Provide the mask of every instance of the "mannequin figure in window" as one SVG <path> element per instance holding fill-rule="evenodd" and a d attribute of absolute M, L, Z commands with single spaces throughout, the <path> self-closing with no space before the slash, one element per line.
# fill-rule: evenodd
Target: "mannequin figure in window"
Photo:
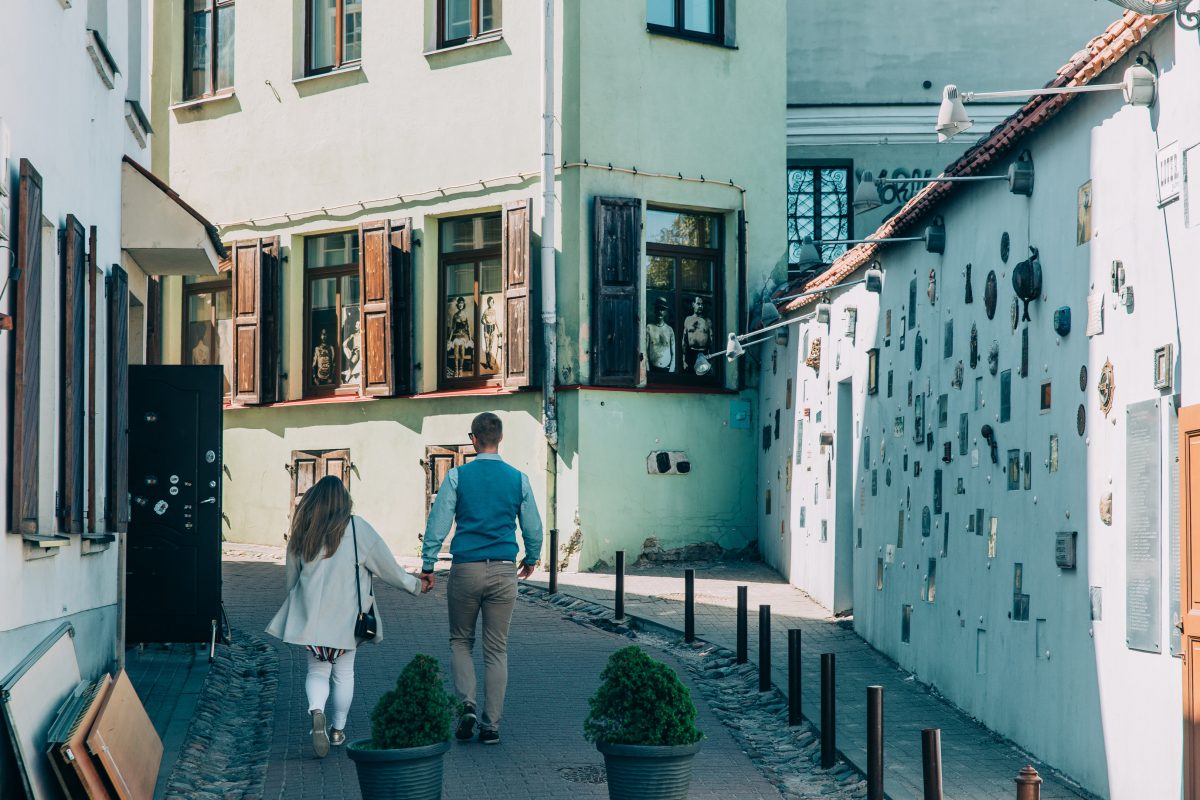
<path fill-rule="evenodd" d="M 344 330 L 348 330 L 342 345 L 342 352 L 344 357 L 342 379 L 342 384 L 353 384 L 359 381 L 361 373 L 361 340 L 362 336 L 356 311 L 352 314 L 350 309 L 345 309 Z"/>
<path fill-rule="evenodd" d="M 692 299 L 692 313 L 685 318 L 683 335 L 685 342 L 685 371 L 692 371 L 695 363 L 696 357 L 700 354 L 708 352 L 713 342 L 713 321 L 707 314 L 705 298 L 698 296 Z"/>
<path fill-rule="evenodd" d="M 468 348 L 474 350 L 474 343 L 471 337 L 471 322 L 465 311 L 466 304 L 464 296 L 458 296 L 454 304 L 455 310 L 448 324 L 448 332 L 447 351 L 453 355 L 453 366 L 448 365 L 449 377 L 460 377 L 463 373 L 463 366 Z"/>
<path fill-rule="evenodd" d="M 499 327 L 497 315 L 494 306 L 494 297 L 488 296 L 486 302 L 486 308 L 482 313 L 480 319 L 484 342 L 484 350 L 483 363 L 486 368 L 493 371 L 498 369 L 498 349 Z"/>
<path fill-rule="evenodd" d="M 326 329 L 322 328 L 319 333 L 319 342 L 314 348 L 312 366 L 312 380 L 314 385 L 320 386 L 331 385 L 334 381 L 334 368 L 336 357 L 334 347 L 327 342 L 328 335 Z"/>
<path fill-rule="evenodd" d="M 665 298 L 659 297 L 654 302 L 654 321 L 646 326 L 648 364 L 650 372 L 675 372 L 676 345 L 675 332 L 667 321 L 668 303 Z"/>

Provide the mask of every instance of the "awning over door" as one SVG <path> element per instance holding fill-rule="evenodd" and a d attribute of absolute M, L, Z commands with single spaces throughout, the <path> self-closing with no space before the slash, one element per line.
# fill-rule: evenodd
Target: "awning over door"
<path fill-rule="evenodd" d="M 185 202 L 176 192 L 146 169 L 126 156 L 122 165 L 122 219 L 121 246 L 147 275 L 217 275 L 219 261 L 227 256 L 216 227 Z"/>

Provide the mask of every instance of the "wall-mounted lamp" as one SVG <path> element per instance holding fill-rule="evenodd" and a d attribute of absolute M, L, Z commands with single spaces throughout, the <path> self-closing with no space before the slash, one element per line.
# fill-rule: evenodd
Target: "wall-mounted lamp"
<path fill-rule="evenodd" d="M 944 253 L 946 237 L 946 231 L 944 223 L 941 217 L 936 217 L 932 223 L 925 230 L 922 236 L 910 237 L 897 237 L 866 239 L 842 240 L 824 240 L 813 243 L 824 245 L 842 245 L 870 243 L 924 242 L 926 251 L 938 254 Z"/>
<path fill-rule="evenodd" d="M 1086 85 L 1062 87 L 1046 87 L 1039 89 L 990 92 L 960 92 L 954 84 L 945 86 L 936 128 L 939 142 L 944 142 L 972 127 L 973 123 L 963 104 L 977 100 L 1030 97 L 1035 96 L 1110 91 L 1121 90 L 1126 103 L 1135 106 L 1149 106 L 1154 103 L 1156 95 L 1156 78 L 1153 72 L 1144 66 L 1134 65 L 1125 70 L 1121 84 Z"/>
<path fill-rule="evenodd" d="M 816 308 L 816 319 L 818 324 L 827 325 L 829 324 L 831 315 L 831 305 L 827 302 L 820 302 Z"/>
<path fill-rule="evenodd" d="M 876 179 L 870 171 L 865 171 L 855 189 L 853 207 L 856 213 L 861 213 L 879 208 L 883 205 L 880 193 L 880 186 L 910 183 L 965 182 L 1007 180 L 1010 193 L 1031 196 L 1034 185 L 1034 170 L 1030 154 L 1026 151 L 1019 159 L 1011 164 L 1005 175 L 920 177 Z"/>
<path fill-rule="evenodd" d="M 722 356 L 729 362 L 733 362 L 743 354 L 746 346 L 756 345 L 769 339 L 772 335 L 764 335 L 807 320 L 820 314 L 820 306 L 814 313 L 774 323 L 749 333 L 740 335 L 730 332 L 727 337 L 727 346 L 725 350 L 707 354 L 699 354 L 693 367 L 694 373 L 699 376 L 708 375 L 712 369 L 711 359 Z M 839 284 L 838 288 L 864 284 L 868 292 L 880 293 L 882 289 L 882 271 L 876 267 L 870 267 L 862 279 Z M 777 298 L 764 304 L 764 308 L 775 308 L 775 303 L 814 295 L 828 293 L 829 287 L 793 295 Z"/>

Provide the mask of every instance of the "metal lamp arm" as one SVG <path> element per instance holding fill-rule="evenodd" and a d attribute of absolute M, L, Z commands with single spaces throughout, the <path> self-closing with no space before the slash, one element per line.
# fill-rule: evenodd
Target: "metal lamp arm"
<path fill-rule="evenodd" d="M 1052 95 L 1112 91 L 1118 91 L 1123 88 L 1121 84 L 1103 84 L 1097 85 L 1090 84 L 1086 85 L 1063 87 L 1047 87 L 1039 89 L 986 92 L 960 92 L 960 97 L 964 103 L 981 100 L 1030 97 L 1040 95 Z"/>

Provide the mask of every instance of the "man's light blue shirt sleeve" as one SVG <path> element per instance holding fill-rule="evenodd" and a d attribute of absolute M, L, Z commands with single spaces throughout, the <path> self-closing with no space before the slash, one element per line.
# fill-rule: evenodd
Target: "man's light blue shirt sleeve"
<path fill-rule="evenodd" d="M 453 525 L 456 511 L 458 475 L 455 468 L 448 472 L 440 487 L 428 519 L 424 536 L 422 549 L 423 569 L 430 572 L 434 569 L 442 543 L 449 534 Z"/>
<path fill-rule="evenodd" d="M 536 563 L 540 558 L 543 535 L 542 524 L 528 477 L 522 474 L 522 499 L 519 511 L 519 519 L 525 551 L 524 562 L 530 564 Z"/>

